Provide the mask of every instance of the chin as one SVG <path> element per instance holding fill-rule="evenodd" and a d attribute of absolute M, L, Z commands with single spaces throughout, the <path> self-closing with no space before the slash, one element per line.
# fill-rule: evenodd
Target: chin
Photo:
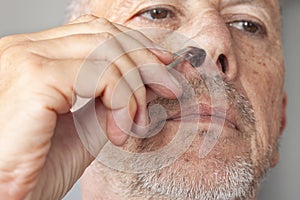
<path fill-rule="evenodd" d="M 250 134 L 242 134 L 230 127 L 225 127 L 222 132 L 216 144 L 209 154 L 203 158 L 199 158 L 199 148 L 203 142 L 204 138 L 207 133 L 207 126 L 203 125 L 198 131 L 197 135 L 187 151 L 180 156 L 177 160 L 170 165 L 152 172 L 141 173 L 134 175 L 132 179 L 128 182 L 126 196 L 130 199 L 179 199 L 184 200 L 193 199 L 205 200 L 220 199 L 224 200 L 247 199 L 255 199 L 258 187 L 264 175 L 257 176 L 256 167 L 253 165 L 251 152 L 251 139 Z M 172 139 L 167 136 L 173 135 L 169 133 L 174 131 L 175 123 L 170 122 L 166 124 L 164 128 L 160 134 L 151 138 L 140 141 L 138 146 L 144 151 L 148 151 L 155 150 L 165 145 Z M 137 141 L 132 143 L 138 143 Z"/>
<path fill-rule="evenodd" d="M 236 130 L 229 126 L 222 129 L 222 132 L 214 148 L 203 158 L 199 158 L 199 148 L 203 142 L 205 137 L 208 133 L 208 126 L 203 124 L 197 132 L 196 136 L 188 149 L 181 156 L 168 166 L 150 172 L 136 173 L 128 173 L 109 168 L 99 163 L 101 165 L 96 165 L 97 175 L 104 190 L 108 187 L 115 188 L 116 192 L 120 197 L 125 197 L 118 199 L 135 200 L 175 200 L 218 200 L 254 200 L 258 191 L 259 186 L 268 169 L 268 163 L 266 159 L 258 165 L 253 155 L 254 149 L 252 141 L 257 132 L 250 132 L 250 129 L 243 132 Z M 178 127 L 176 122 L 167 122 L 159 134 L 147 139 L 139 139 L 133 138 L 129 139 L 123 148 L 127 151 L 143 153 L 142 152 L 154 151 L 161 148 L 170 142 L 174 136 Z"/>

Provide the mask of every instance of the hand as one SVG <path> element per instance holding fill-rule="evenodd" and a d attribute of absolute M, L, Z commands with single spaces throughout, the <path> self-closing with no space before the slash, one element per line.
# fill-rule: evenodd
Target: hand
<path fill-rule="evenodd" d="M 136 119 L 138 124 L 145 124 L 147 120 L 145 83 L 153 81 L 161 83 L 167 87 L 153 84 L 146 85 L 159 95 L 169 98 L 175 98 L 181 92 L 178 86 L 172 79 L 164 66 L 172 60 L 172 56 L 155 49 L 153 43 L 141 33 L 132 30 L 126 34 L 127 28 L 93 16 L 84 16 L 69 24 L 42 32 L 23 35 L 8 36 L 0 40 L 0 174 L 0 196 L 4 199 L 61 199 L 76 181 L 94 158 L 89 154 L 80 141 L 75 129 L 70 108 L 72 107 L 74 94 L 84 97 L 97 98 L 105 108 L 102 112 L 106 118 L 106 133 L 109 140 L 116 145 L 123 145 L 128 136 L 125 132 L 131 129 L 132 119 Z M 89 67 L 83 73 L 88 81 L 86 85 L 76 81 L 82 63 L 86 63 Z M 103 75 L 98 83 L 93 75 L 100 70 Z M 105 51 L 101 48 L 95 53 L 89 54 L 101 44 L 106 45 Z M 148 63 L 157 63 L 150 68 L 137 68 Z M 99 65 L 103 60 L 110 63 L 108 67 Z M 128 48 L 133 46 L 139 50 L 127 52 Z M 122 89 L 119 94 L 113 89 L 117 86 Z M 116 54 L 122 54 L 117 60 L 112 60 Z M 122 78 L 128 72 L 134 75 Z"/>

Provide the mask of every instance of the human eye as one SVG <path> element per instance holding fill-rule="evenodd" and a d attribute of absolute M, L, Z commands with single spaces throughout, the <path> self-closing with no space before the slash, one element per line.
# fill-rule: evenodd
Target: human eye
<path fill-rule="evenodd" d="M 174 18 L 175 16 L 174 12 L 171 9 L 163 7 L 153 7 L 155 8 L 151 8 L 143 10 L 137 15 L 141 17 L 142 17 L 148 20 L 154 21 L 170 19 L 170 18 Z"/>
<path fill-rule="evenodd" d="M 182 14 L 181 10 L 176 7 L 172 5 L 156 5 L 152 6 L 146 7 L 139 11 L 132 17 L 130 21 L 135 25 L 145 27 L 157 27 L 175 30 L 181 25 Z"/>
<path fill-rule="evenodd" d="M 260 23 L 247 20 L 236 20 L 238 21 L 229 22 L 228 24 L 229 26 L 238 30 L 243 31 L 250 34 L 255 35 L 264 35 L 266 34 L 266 30 L 263 25 L 260 24 Z"/>

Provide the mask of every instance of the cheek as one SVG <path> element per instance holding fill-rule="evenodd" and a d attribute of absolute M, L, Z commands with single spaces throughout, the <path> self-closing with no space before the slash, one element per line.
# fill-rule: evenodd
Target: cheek
<path fill-rule="evenodd" d="M 280 49 L 276 52 L 272 51 L 265 51 L 263 49 L 258 49 L 256 45 L 247 45 L 247 48 L 244 48 L 237 53 L 238 65 L 239 80 L 253 107 L 256 119 L 256 129 L 257 131 L 253 139 L 253 148 L 256 148 L 258 155 L 263 156 L 270 153 L 270 147 L 276 148 L 275 144 L 280 134 L 280 115 L 282 107 L 283 87 L 284 70 Z"/>

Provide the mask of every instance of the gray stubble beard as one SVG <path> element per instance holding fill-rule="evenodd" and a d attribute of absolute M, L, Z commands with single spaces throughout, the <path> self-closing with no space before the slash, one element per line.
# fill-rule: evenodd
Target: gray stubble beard
<path fill-rule="evenodd" d="M 182 170 L 175 169 L 173 168 L 165 173 L 164 173 L 162 177 L 159 171 L 152 173 L 140 174 L 136 175 L 136 179 L 132 182 L 130 184 L 127 191 L 126 196 L 131 199 L 140 199 L 141 197 L 144 199 L 169 200 L 173 199 L 180 200 L 226 200 L 247 199 L 251 199 L 255 198 L 258 184 L 255 183 L 254 174 L 254 170 L 252 164 L 242 159 L 240 159 L 235 162 L 227 166 L 224 166 L 224 170 L 225 176 L 212 178 L 212 179 L 202 178 L 198 180 L 191 180 L 187 178 L 190 174 L 196 172 L 187 172 L 184 175 Z M 224 183 L 221 184 L 218 182 L 219 178 L 223 179 Z M 181 176 L 178 178 L 178 173 Z"/>
<path fill-rule="evenodd" d="M 250 153 L 248 156 L 236 156 L 233 162 L 226 164 L 224 163 L 223 168 L 219 170 L 220 173 L 218 178 L 218 172 L 215 172 L 216 177 L 212 178 L 208 178 L 205 176 L 206 170 L 196 170 L 190 171 L 182 170 L 182 166 L 168 167 L 165 169 L 161 169 L 154 172 L 142 173 L 136 175 L 126 184 L 125 195 L 128 199 L 137 200 L 141 198 L 147 200 L 153 199 L 158 200 L 197 200 L 237 200 L 241 199 L 246 200 L 255 199 L 260 183 L 269 169 L 269 164 L 267 159 L 260 164 L 264 166 L 254 166 Z M 231 104 L 237 107 L 243 119 L 243 125 L 248 129 L 247 133 L 240 133 L 243 134 L 252 135 L 257 134 L 255 130 L 255 119 L 252 107 L 247 98 L 239 94 L 233 87 L 226 83 L 225 84 L 225 88 L 227 96 Z M 199 83 L 194 80 L 195 85 L 191 84 L 197 95 L 199 88 Z M 199 180 L 186 178 L 192 174 Z M 199 90 L 203 93 L 203 88 Z M 222 183 L 219 182 L 221 178 Z M 214 83 L 217 84 L 218 80 Z"/>

